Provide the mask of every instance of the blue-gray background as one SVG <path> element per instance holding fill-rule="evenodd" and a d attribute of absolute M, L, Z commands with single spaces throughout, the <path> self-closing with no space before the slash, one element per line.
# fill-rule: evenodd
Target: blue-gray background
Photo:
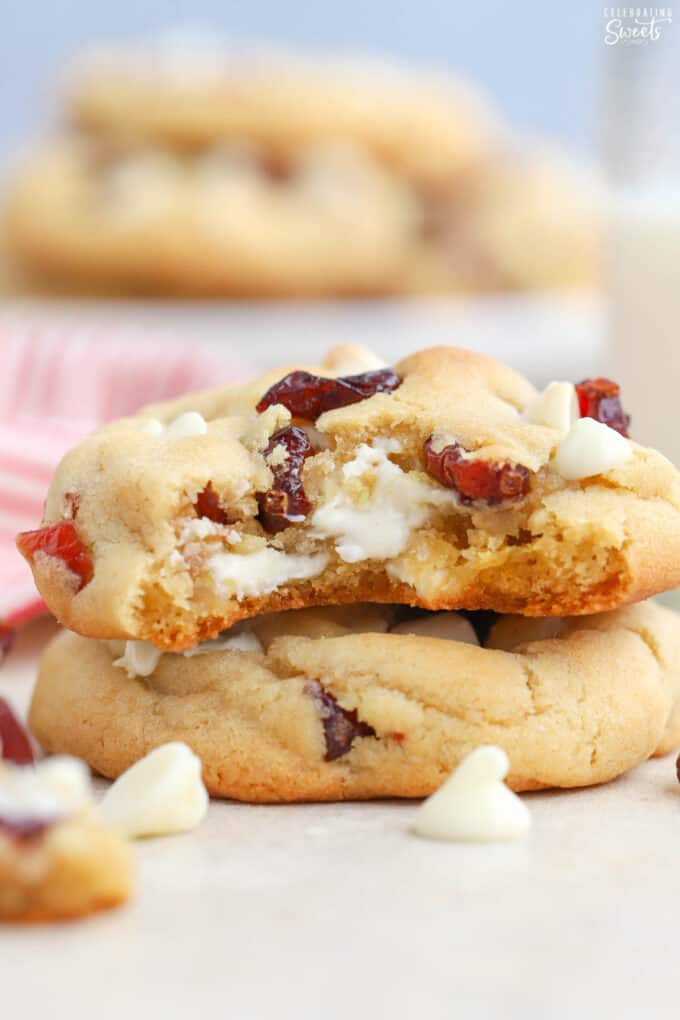
<path fill-rule="evenodd" d="M 533 0 L 482 0 L 459 3 L 454 0 L 333 0 L 181 0 L 177 3 L 160 0 L 0 0 L 0 149 L 6 151 L 41 128 L 54 105 L 53 86 L 58 70 L 73 53 L 89 42 L 134 37 L 177 26 L 216 29 L 224 33 L 329 49 L 375 51 L 454 68 L 480 81 L 514 125 L 524 131 L 561 138 L 577 150 L 591 151 L 596 142 L 596 113 L 604 53 L 602 7 L 591 0 L 570 0 L 557 4 Z"/>

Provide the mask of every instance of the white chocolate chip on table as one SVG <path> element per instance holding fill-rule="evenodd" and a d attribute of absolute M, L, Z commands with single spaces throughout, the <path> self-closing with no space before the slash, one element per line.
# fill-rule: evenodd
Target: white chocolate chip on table
<path fill-rule="evenodd" d="M 130 838 L 167 835 L 190 831 L 198 826 L 206 814 L 208 803 L 208 795 L 201 779 L 201 761 L 185 743 L 171 742 L 158 747 L 138 761 L 119 777 L 107 791 L 99 805 L 99 816 L 115 829 Z"/>
<path fill-rule="evenodd" d="M 531 818 L 528 809 L 518 796 L 509 789 L 503 781 L 509 770 L 509 760 L 501 748 L 493 746 L 482 746 L 473 751 L 462 761 L 443 785 L 420 806 L 413 829 L 419 836 L 444 841 L 477 842 L 508 841 L 524 837 L 530 828 Z"/>

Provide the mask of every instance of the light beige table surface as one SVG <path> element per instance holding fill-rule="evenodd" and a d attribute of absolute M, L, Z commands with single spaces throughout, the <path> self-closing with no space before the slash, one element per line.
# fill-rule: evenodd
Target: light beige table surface
<path fill-rule="evenodd" d="M 193 834 L 138 843 L 139 875 L 137 895 L 127 908 L 88 921 L 55 927 L 0 929 L 0 1014 L 3 1018 L 66 1017 L 77 1020 L 163 1017 L 286 1020 L 350 1020 L 355 1017 L 485 1020 L 489 1018 L 653 1020 L 680 1016 L 680 791 L 671 757 L 639 767 L 630 777 L 597 790 L 527 796 L 535 824 L 527 841 L 518 844 L 471 846 L 432 843 L 416 838 L 409 830 L 415 807 L 404 803 L 256 807 L 214 802 L 204 825 Z M 0 671 L 0 692 L 24 710 L 34 675 L 37 651 L 55 627 L 44 620 L 29 627 Z"/>

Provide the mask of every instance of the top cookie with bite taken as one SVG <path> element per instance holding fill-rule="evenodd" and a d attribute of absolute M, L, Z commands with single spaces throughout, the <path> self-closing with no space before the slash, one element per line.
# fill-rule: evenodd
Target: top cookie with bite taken
<path fill-rule="evenodd" d="M 244 618 L 273 610 L 362 601 L 405 603 L 429 609 L 484 609 L 535 616 L 588 614 L 610 609 L 680 584 L 680 483 L 677 471 L 661 454 L 631 442 L 617 386 L 608 380 L 552 384 L 541 394 L 510 368 L 477 353 L 449 346 L 420 351 L 388 369 L 353 349 L 332 353 L 321 369 L 277 372 L 245 385 L 214 390 L 153 407 L 108 426 L 87 439 L 63 458 L 49 491 L 42 529 L 19 537 L 19 548 L 31 563 L 39 589 L 54 614 L 70 629 L 97 638 L 145 639 L 164 649 L 185 649 Z"/>

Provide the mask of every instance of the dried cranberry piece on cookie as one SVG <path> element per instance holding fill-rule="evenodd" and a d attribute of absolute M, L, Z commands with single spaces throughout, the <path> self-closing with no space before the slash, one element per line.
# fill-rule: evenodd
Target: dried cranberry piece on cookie
<path fill-rule="evenodd" d="M 375 730 L 369 725 L 359 719 L 356 710 L 346 710 L 339 705 L 336 699 L 317 682 L 309 682 L 304 690 L 314 701 L 319 711 L 324 731 L 326 750 L 324 760 L 328 762 L 335 760 L 349 752 L 355 739 L 360 737 L 375 736 Z"/>
<path fill-rule="evenodd" d="M 274 479 L 272 487 L 268 492 L 258 494 L 259 518 L 264 528 L 270 532 L 278 532 L 307 516 L 313 506 L 307 497 L 300 477 L 305 460 L 315 452 L 305 430 L 295 426 L 290 426 L 279 431 L 272 436 L 264 456 L 269 457 L 278 450 L 281 458 L 279 462 L 270 464 Z"/>
<path fill-rule="evenodd" d="M 450 444 L 435 452 L 432 437 L 424 443 L 426 471 L 447 487 L 456 490 L 463 502 L 483 501 L 490 505 L 521 498 L 529 492 L 531 481 L 531 473 L 524 465 L 468 459 L 466 455 L 467 451 L 458 443 Z"/>
<path fill-rule="evenodd" d="M 224 525 L 229 523 L 229 518 L 226 510 L 222 507 L 219 496 L 212 487 L 212 483 L 208 483 L 203 490 L 199 492 L 194 503 L 194 508 L 198 517 L 208 518 L 215 523 Z"/>
<path fill-rule="evenodd" d="M 291 372 L 271 387 L 258 402 L 256 409 L 260 412 L 275 404 L 283 404 L 294 417 L 314 422 L 324 412 L 356 403 L 382 392 L 389 393 L 397 389 L 402 380 L 392 368 L 384 368 L 346 377 L 326 378 L 303 371 Z"/>
<path fill-rule="evenodd" d="M 17 537 L 17 547 L 30 564 L 38 552 L 62 560 L 66 566 L 77 578 L 77 586 L 76 591 L 80 591 L 93 577 L 93 566 L 92 561 L 78 534 L 75 524 L 70 520 L 60 522 L 35 530 L 20 533 Z"/>
<path fill-rule="evenodd" d="M 631 418 L 623 409 L 620 397 L 620 388 L 618 384 L 606 378 L 587 379 L 575 385 L 581 417 L 590 417 L 610 427 L 627 438 Z"/>

